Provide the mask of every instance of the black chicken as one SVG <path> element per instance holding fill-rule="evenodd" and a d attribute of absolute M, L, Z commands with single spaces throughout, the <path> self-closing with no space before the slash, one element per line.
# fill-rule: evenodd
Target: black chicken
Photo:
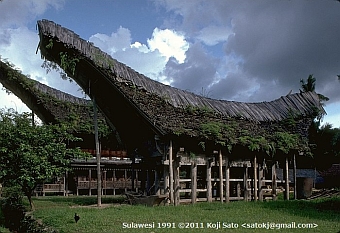
<path fill-rule="evenodd" d="M 79 214 L 78 216 L 76 212 L 74 218 L 74 219 L 76 223 L 79 221 L 80 217 Z"/>

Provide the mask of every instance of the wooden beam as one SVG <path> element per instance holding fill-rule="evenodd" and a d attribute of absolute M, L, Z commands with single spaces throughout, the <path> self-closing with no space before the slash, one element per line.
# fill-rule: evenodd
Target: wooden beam
<path fill-rule="evenodd" d="M 254 166 L 253 164 L 254 170 L 254 200 L 256 203 L 258 196 L 258 192 L 257 188 L 258 190 L 257 186 L 258 182 L 257 181 L 257 159 L 255 154 L 254 159 Z"/>
<path fill-rule="evenodd" d="M 229 159 L 227 155 L 225 161 L 225 178 L 226 176 L 225 181 L 225 202 L 227 202 L 227 204 L 230 200 L 230 174 Z"/>
<path fill-rule="evenodd" d="M 196 162 L 192 162 L 191 167 L 191 203 L 194 204 L 196 203 L 197 193 L 197 166 Z"/>
<path fill-rule="evenodd" d="M 170 204 L 174 204 L 174 179 L 173 162 L 173 155 L 172 140 L 170 140 L 169 143 L 169 180 L 170 198 Z"/>
<path fill-rule="evenodd" d="M 222 153 L 220 149 L 219 154 L 219 179 L 220 183 L 219 181 L 220 200 L 221 204 L 223 201 L 223 170 L 222 165 L 223 167 L 222 161 L 223 163 L 222 157 Z"/>
<path fill-rule="evenodd" d="M 212 202 L 212 187 L 211 176 L 211 172 L 212 162 L 208 160 L 206 165 L 207 167 L 207 189 L 206 193 L 207 199 L 208 202 Z"/>

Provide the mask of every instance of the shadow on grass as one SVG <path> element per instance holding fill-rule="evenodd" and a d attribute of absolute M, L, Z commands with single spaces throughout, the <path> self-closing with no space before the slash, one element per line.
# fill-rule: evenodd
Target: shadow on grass
<path fill-rule="evenodd" d="M 311 218 L 322 220 L 334 221 L 338 222 L 340 218 L 340 198 L 328 198 L 330 199 L 310 200 L 301 200 L 279 201 L 275 201 L 265 202 L 261 203 L 264 207 L 272 210 L 276 210 L 281 212 L 285 212 L 292 215 Z"/>
<path fill-rule="evenodd" d="M 47 197 L 42 197 L 34 198 L 34 200 L 39 200 L 39 202 L 44 202 L 44 201 L 48 202 L 52 202 L 57 204 L 66 205 L 77 205 L 84 206 L 97 204 L 97 197 L 95 196 L 91 197 L 87 196 L 70 196 L 66 197 L 62 196 L 45 196 Z M 120 204 L 124 202 L 125 198 L 122 196 L 112 196 L 108 197 L 102 197 L 102 203 L 105 204 L 116 204 L 114 203 Z"/>

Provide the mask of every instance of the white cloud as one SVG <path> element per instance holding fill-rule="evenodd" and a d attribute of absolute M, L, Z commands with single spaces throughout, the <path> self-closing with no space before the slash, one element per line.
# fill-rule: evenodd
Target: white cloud
<path fill-rule="evenodd" d="M 180 33 L 174 31 L 169 29 L 161 30 L 157 28 L 155 28 L 153 32 L 152 38 L 147 40 L 150 50 L 153 51 L 157 49 L 163 55 L 169 59 L 170 57 L 174 57 L 179 63 L 183 63 L 186 57 L 185 54 L 189 47 L 189 43 L 185 40 L 185 36 Z"/>
<path fill-rule="evenodd" d="M 123 50 L 124 50 L 130 47 L 131 43 L 131 35 L 130 30 L 122 27 L 120 27 L 117 31 L 116 33 L 113 33 L 109 36 L 105 34 L 98 33 L 90 37 L 89 41 L 93 42 L 93 43 L 104 51 L 109 52 L 107 53 L 113 54 L 118 51 Z"/>
<path fill-rule="evenodd" d="M 111 35 L 101 34 L 98 33 L 90 37 L 89 41 L 93 42 L 98 47 L 119 61 L 131 67 L 135 70 L 155 80 L 168 84 L 170 84 L 163 75 L 163 72 L 170 57 L 174 57 L 180 63 L 184 62 L 185 58 L 185 54 L 189 47 L 189 43 L 185 40 L 184 36 L 169 29 L 162 30 L 155 28 L 150 39 L 147 40 L 147 45 L 137 41 L 132 43 L 131 34 L 128 29 L 121 27 L 115 32 L 111 33 Z"/>
<path fill-rule="evenodd" d="M 218 44 L 218 43 L 227 41 L 228 38 L 231 33 L 232 35 L 232 32 L 230 28 L 212 25 L 202 29 L 197 37 L 197 39 L 198 39 L 205 43 L 206 45 L 211 46 Z"/>
<path fill-rule="evenodd" d="M 65 0 L 57 0 L 59 1 L 51 0 L 3 0 L 0 4 L 1 5 L 0 10 L 0 27 L 18 26 L 22 26 L 26 25 L 27 21 L 31 20 L 40 15 L 44 13 L 49 7 L 53 7 L 59 10 L 64 4 Z"/>

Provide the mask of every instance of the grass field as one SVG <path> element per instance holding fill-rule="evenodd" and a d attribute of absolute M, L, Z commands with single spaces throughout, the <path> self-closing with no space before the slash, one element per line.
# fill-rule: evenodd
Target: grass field
<path fill-rule="evenodd" d="M 41 197 L 34 200 L 36 210 L 33 215 L 37 219 L 41 219 L 46 224 L 53 227 L 63 233 L 83 232 L 81 233 L 126 232 L 183 232 L 259 232 L 332 232 L 336 233 L 340 231 L 340 198 L 336 198 L 310 201 L 296 201 L 256 202 L 232 202 L 227 204 L 215 203 L 200 203 L 193 205 L 167 206 L 150 207 L 142 206 L 133 206 L 116 203 L 120 201 L 117 197 L 104 198 L 102 202 L 112 204 L 103 208 L 98 208 L 91 205 L 96 203 L 96 197 Z M 288 228 L 284 229 L 279 229 L 281 225 L 272 225 L 273 229 L 255 229 L 255 227 L 264 227 L 260 223 L 268 223 L 285 223 Z M 292 229 L 294 222 L 296 227 L 300 224 L 317 224 L 317 227 L 309 229 Z M 145 224 L 152 228 L 134 228 L 130 229 L 126 227 L 138 227 L 134 224 Z M 80 221 L 76 224 L 73 219 L 74 213 L 78 213 L 81 217 Z M 241 224 L 249 224 L 244 227 Z M 184 226 L 190 228 L 179 228 Z M 215 229 L 220 226 L 221 228 Z"/>

